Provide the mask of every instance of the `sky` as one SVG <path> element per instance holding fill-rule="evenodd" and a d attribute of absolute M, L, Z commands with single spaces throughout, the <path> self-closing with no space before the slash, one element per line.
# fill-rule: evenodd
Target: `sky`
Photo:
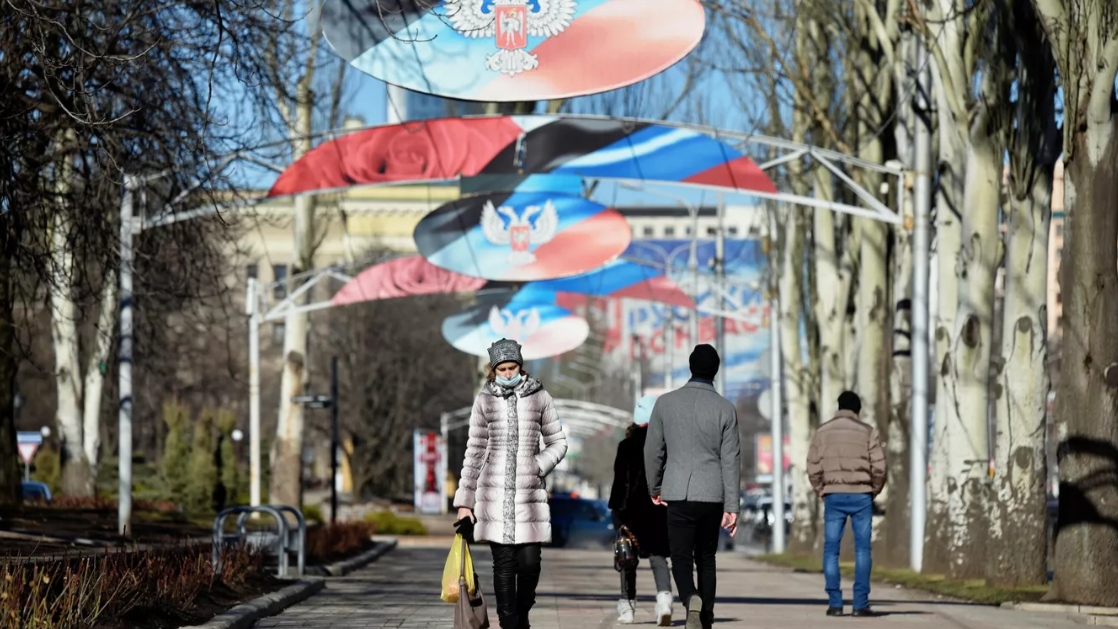
<path fill-rule="evenodd" d="M 696 59 L 710 57 L 709 51 L 720 45 L 719 35 L 708 31 L 706 39 L 691 56 L 663 73 L 637 84 L 624 93 L 620 91 L 570 100 L 567 106 L 572 113 L 607 114 L 658 119 L 665 108 L 664 103 L 671 102 L 681 90 Z M 764 96 L 743 104 L 740 89 L 731 89 L 725 76 L 718 71 L 709 71 L 693 84 L 691 92 L 696 95 L 670 114 L 669 120 L 703 124 L 715 120 L 720 128 L 736 131 L 749 131 L 758 109 L 764 107 Z M 363 119 L 366 125 L 385 124 L 388 92 L 385 83 L 350 66 L 347 68 L 343 104 L 345 114 Z M 618 205 L 637 205 L 660 206 L 677 204 L 671 197 L 682 197 L 689 203 L 697 205 L 715 205 L 718 201 L 717 196 L 709 192 L 690 188 L 656 184 L 653 192 L 641 192 L 603 182 L 594 196 L 599 199 L 605 198 Z M 241 161 L 233 180 L 239 185 L 259 189 L 267 189 L 279 174 L 269 169 Z M 724 194 L 724 202 L 729 205 L 756 205 L 755 198 L 738 194 Z M 234 113 L 241 103 L 232 102 L 218 105 Z M 321 70 L 320 74 L 330 78 L 336 71 L 332 67 Z M 328 56 L 334 53 L 326 41 L 322 53 Z M 229 99 L 234 102 L 238 97 L 235 92 Z"/>

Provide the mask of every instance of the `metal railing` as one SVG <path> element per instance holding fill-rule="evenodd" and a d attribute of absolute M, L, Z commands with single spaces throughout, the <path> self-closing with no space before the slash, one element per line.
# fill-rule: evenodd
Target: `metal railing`
<path fill-rule="evenodd" d="M 293 552 L 297 553 L 297 576 L 303 576 L 305 567 L 306 535 L 306 520 L 302 513 L 296 508 L 284 505 L 262 505 L 257 507 L 245 506 L 230 507 L 220 512 L 214 519 L 212 532 L 213 538 L 212 561 L 215 572 L 219 574 L 221 570 L 221 552 L 222 548 L 243 543 L 270 551 L 278 557 L 278 575 L 282 577 L 288 576 L 289 564 L 289 554 Z M 247 527 L 249 518 L 255 513 L 268 514 L 276 521 L 276 531 L 249 531 Z M 238 515 L 235 533 L 225 534 L 225 523 L 228 516 Z M 298 526 L 292 529 L 284 516 L 285 512 L 294 515 Z"/>

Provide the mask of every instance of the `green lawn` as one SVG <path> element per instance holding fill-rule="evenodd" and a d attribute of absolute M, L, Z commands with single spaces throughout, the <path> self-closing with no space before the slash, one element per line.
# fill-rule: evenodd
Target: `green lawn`
<path fill-rule="evenodd" d="M 956 580 L 948 579 L 941 575 L 929 575 L 916 573 L 909 570 L 894 570 L 875 567 L 872 572 L 872 580 L 877 583 L 900 585 L 906 588 L 922 590 L 952 598 L 983 604 L 996 605 L 1006 602 L 1038 601 L 1048 590 L 1048 586 L 1037 586 L 1018 588 L 1006 588 L 987 585 L 985 579 L 969 580 Z M 784 555 L 765 555 L 755 558 L 760 561 L 801 571 L 817 573 L 822 573 L 822 559 L 814 556 L 782 554 Z M 844 576 L 853 577 L 854 569 L 854 562 L 840 562 L 840 570 Z"/>

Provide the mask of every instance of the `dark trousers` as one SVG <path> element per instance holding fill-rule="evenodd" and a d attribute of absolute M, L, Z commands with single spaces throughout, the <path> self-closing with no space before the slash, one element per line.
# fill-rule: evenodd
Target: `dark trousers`
<path fill-rule="evenodd" d="M 494 571 L 494 595 L 497 606 L 497 613 L 501 629 L 529 629 L 528 615 L 535 602 L 535 596 L 541 572 L 542 546 L 538 544 L 507 545 L 491 543 Z"/>
<path fill-rule="evenodd" d="M 712 627 L 716 592 L 716 556 L 724 507 L 720 503 L 682 502 L 669 502 L 667 520 L 669 544 L 671 552 L 672 568 L 680 600 L 684 605 L 688 605 L 690 598 L 697 593 L 702 598 L 701 619 L 704 627 Z M 698 573 L 698 587 L 696 588 L 694 577 L 695 567 Z"/>

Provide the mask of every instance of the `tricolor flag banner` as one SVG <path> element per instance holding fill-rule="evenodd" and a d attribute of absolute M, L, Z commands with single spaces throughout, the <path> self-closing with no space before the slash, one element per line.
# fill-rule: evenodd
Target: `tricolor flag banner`
<path fill-rule="evenodd" d="M 444 205 L 422 219 L 415 229 L 415 242 L 420 253 L 435 266 L 464 275 L 498 281 L 528 281 L 572 276 L 597 268 L 621 254 L 630 243 L 630 228 L 620 213 L 584 198 L 540 192 L 525 193 L 515 192 L 464 198 Z"/>
<path fill-rule="evenodd" d="M 449 0 L 425 2 L 418 0 L 329 0 L 322 8 L 322 31 L 335 52 L 357 69 L 383 81 L 416 91 L 465 100 L 503 102 L 567 98 L 609 91 L 650 78 L 677 63 L 700 43 L 705 29 L 705 11 L 696 0 Z"/>
<path fill-rule="evenodd" d="M 522 353 L 525 360 L 533 360 L 558 355 L 575 349 L 585 341 L 589 334 L 589 325 L 585 319 L 556 304 L 553 293 L 550 301 L 545 294 L 537 293 L 532 299 L 520 298 L 515 295 L 504 299 L 484 301 L 444 320 L 442 331 L 445 339 L 455 348 L 469 354 L 485 357 L 489 346 L 494 342 L 503 338 L 514 339 L 522 345 Z"/>
<path fill-rule="evenodd" d="M 639 121 L 583 116 L 498 116 L 490 117 L 440 119 L 389 125 L 352 132 L 317 146 L 287 168 L 271 187 L 267 198 L 342 190 L 355 186 L 460 180 L 463 194 L 502 191 L 577 191 L 583 178 L 612 178 L 693 184 L 737 192 L 777 193 L 774 183 L 752 160 L 721 140 L 692 129 Z"/>

